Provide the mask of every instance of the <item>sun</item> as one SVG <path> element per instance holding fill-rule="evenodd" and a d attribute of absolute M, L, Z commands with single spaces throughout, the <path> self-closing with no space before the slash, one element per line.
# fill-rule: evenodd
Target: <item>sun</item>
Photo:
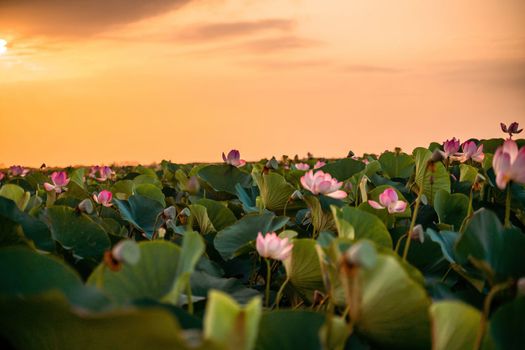
<path fill-rule="evenodd" d="M 7 51 L 7 41 L 3 39 L 0 39 L 0 55 L 5 54 Z"/>

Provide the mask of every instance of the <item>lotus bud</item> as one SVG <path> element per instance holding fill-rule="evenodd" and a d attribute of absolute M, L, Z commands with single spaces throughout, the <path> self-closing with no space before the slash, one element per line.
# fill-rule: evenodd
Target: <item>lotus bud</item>
<path fill-rule="evenodd" d="M 290 197 L 293 200 L 298 200 L 296 199 L 302 200 L 304 198 L 302 193 L 298 190 L 295 190 Z"/>
<path fill-rule="evenodd" d="M 430 158 L 429 162 L 436 163 L 441 161 L 445 159 L 446 158 L 446 154 L 442 151 L 438 149 L 436 149 L 432 154 L 431 158 Z"/>
<path fill-rule="evenodd" d="M 275 157 L 273 157 L 265 164 L 266 168 L 277 170 L 279 166 L 279 164 Z"/>
<path fill-rule="evenodd" d="M 478 173 L 476 176 L 472 189 L 475 191 L 480 191 L 486 181 L 485 177 L 482 175 Z"/>
<path fill-rule="evenodd" d="M 84 212 L 88 214 L 90 214 L 92 213 L 94 208 L 93 205 L 92 201 L 89 199 L 83 199 L 78 205 L 78 209 L 80 212 Z"/>
<path fill-rule="evenodd" d="M 161 239 L 163 239 L 165 236 L 166 232 L 167 232 L 165 228 L 161 227 L 157 230 L 157 237 Z"/>
<path fill-rule="evenodd" d="M 308 171 L 310 167 L 307 163 L 296 163 L 295 166 L 296 169 L 299 170 L 304 171 Z"/>
<path fill-rule="evenodd" d="M 413 240 L 418 240 L 422 243 L 424 243 L 424 232 L 423 228 L 421 224 L 417 224 L 410 233 L 410 238 Z"/>
<path fill-rule="evenodd" d="M 194 194 L 199 192 L 200 188 L 200 184 L 198 178 L 195 176 L 191 176 L 188 181 L 186 185 L 186 189 L 189 193 Z"/>
<path fill-rule="evenodd" d="M 318 169 L 321 168 L 326 165 L 326 162 L 322 161 L 317 161 L 314 165 L 314 169 Z"/>
<path fill-rule="evenodd" d="M 525 277 L 521 277 L 517 282 L 517 291 L 518 295 L 523 296 L 525 296 Z"/>
<path fill-rule="evenodd" d="M 318 290 L 314 290 L 313 299 L 313 306 L 322 305 L 322 303 L 326 300 L 326 296 L 321 292 Z"/>
<path fill-rule="evenodd" d="M 187 217 L 191 216 L 191 210 L 187 207 L 183 209 L 180 213 L 182 215 Z"/>
<path fill-rule="evenodd" d="M 351 266 L 360 267 L 367 269 L 371 269 L 376 265 L 377 259 L 377 253 L 375 248 L 370 242 L 366 241 L 362 241 L 354 244 L 344 253 L 344 258 L 347 264 Z"/>
<path fill-rule="evenodd" d="M 139 247 L 137 243 L 132 240 L 127 239 L 119 241 L 113 248 L 112 251 L 112 255 L 115 260 L 121 262 L 127 263 L 133 265 L 135 265 L 140 259 L 141 252 Z"/>
<path fill-rule="evenodd" d="M 169 206 L 163 210 L 163 216 L 165 220 L 173 220 L 175 219 L 177 214 L 176 209 L 174 206 Z"/>

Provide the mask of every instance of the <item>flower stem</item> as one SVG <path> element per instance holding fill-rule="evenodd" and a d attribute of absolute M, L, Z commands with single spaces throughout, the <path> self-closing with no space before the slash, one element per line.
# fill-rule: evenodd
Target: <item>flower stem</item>
<path fill-rule="evenodd" d="M 428 162 L 425 166 L 421 182 L 419 186 L 418 195 L 415 203 L 414 210 L 409 230 L 407 234 L 406 241 L 403 254 L 403 260 L 406 261 L 411 241 L 411 234 L 414 228 L 419 210 L 420 205 L 422 196 L 424 192 L 425 178 L 429 167 L 432 163 Z M 417 176 L 415 181 L 417 184 Z"/>
<path fill-rule="evenodd" d="M 270 260 L 266 258 L 265 258 L 267 270 L 266 286 L 265 293 L 265 304 L 268 308 L 269 304 L 270 289 L 271 273 L 271 269 Z"/>
<path fill-rule="evenodd" d="M 511 204 L 511 184 L 509 183 L 507 187 L 506 201 L 505 214 L 505 220 L 504 224 L 506 228 L 510 228 L 511 226 L 510 220 Z"/>
<path fill-rule="evenodd" d="M 187 283 L 187 287 L 186 290 L 188 301 L 187 299 L 188 307 L 188 312 L 189 314 L 193 314 L 194 312 L 193 306 L 192 295 L 191 287 L 190 283 Z"/>
<path fill-rule="evenodd" d="M 278 292 L 276 297 L 275 304 L 276 308 L 279 309 L 279 307 L 280 301 L 282 297 L 282 293 L 283 293 L 285 287 L 289 281 L 289 277 L 288 276 L 281 286 Z"/>
<path fill-rule="evenodd" d="M 283 216 L 286 217 L 286 212 L 288 204 L 290 201 L 290 197 L 286 203 L 285 203 L 283 211 Z M 283 226 L 282 231 L 283 233 L 286 229 L 286 222 Z"/>
<path fill-rule="evenodd" d="M 398 253 L 400 246 L 401 242 L 403 238 L 408 236 L 408 234 L 406 233 L 404 234 L 397 240 L 396 245 L 394 250 L 397 254 Z"/>
<path fill-rule="evenodd" d="M 481 320 L 480 325 L 478 332 L 474 349 L 480 349 L 482 344 L 483 337 L 486 331 L 488 318 L 489 318 L 490 309 L 493 298 L 500 292 L 506 289 L 512 285 L 512 281 L 507 281 L 502 283 L 494 285 L 490 290 L 487 296 L 484 301 L 483 312 L 481 316 Z"/>
<path fill-rule="evenodd" d="M 416 200 L 413 214 L 411 222 L 408 233 L 406 235 L 406 240 L 404 249 L 403 254 L 403 260 L 407 261 L 406 260 L 408 253 L 411 241 L 411 232 L 413 231 L 418 213 L 423 192 L 423 184 L 422 184 L 419 190 L 418 196 Z"/>

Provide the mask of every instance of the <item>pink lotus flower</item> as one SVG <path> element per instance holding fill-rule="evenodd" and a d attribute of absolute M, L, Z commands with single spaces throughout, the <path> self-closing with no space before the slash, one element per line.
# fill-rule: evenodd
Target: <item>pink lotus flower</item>
<path fill-rule="evenodd" d="M 303 187 L 308 190 L 314 195 L 321 194 L 332 198 L 341 199 L 346 197 L 347 193 L 339 188 L 343 187 L 343 182 L 339 182 L 329 174 L 325 173 L 321 170 L 317 171 L 314 175 L 313 170 L 309 170 L 306 174 L 302 176 L 300 180 Z"/>
<path fill-rule="evenodd" d="M 115 172 L 108 166 L 92 166 L 90 170 L 89 178 L 94 178 L 99 181 L 102 182 L 107 181 L 105 180 L 111 179 L 115 176 Z M 96 176 L 98 172 L 99 176 Z"/>
<path fill-rule="evenodd" d="M 470 159 L 479 163 L 483 162 L 484 158 L 483 147 L 482 143 L 478 148 L 475 143 L 476 142 L 470 141 L 466 141 L 461 146 L 463 153 L 458 154 L 457 157 L 458 160 L 463 163 Z"/>
<path fill-rule="evenodd" d="M 95 178 L 98 176 L 96 175 L 100 168 L 99 166 L 91 166 L 89 175 L 87 175 L 91 178 Z"/>
<path fill-rule="evenodd" d="M 0 181 L 2 181 L 4 179 L 5 175 L 3 172 L 0 172 Z"/>
<path fill-rule="evenodd" d="M 446 140 L 443 144 L 444 153 L 444 157 L 447 158 L 454 155 L 459 151 L 460 145 L 460 141 L 454 137 L 450 140 Z"/>
<path fill-rule="evenodd" d="M 9 172 L 10 172 L 12 176 L 20 176 L 22 177 L 26 176 L 29 171 L 29 170 L 19 165 L 15 165 L 17 166 L 12 166 L 9 168 Z"/>
<path fill-rule="evenodd" d="M 303 171 L 308 171 L 310 167 L 307 163 L 296 163 L 295 165 L 296 169 Z"/>
<path fill-rule="evenodd" d="M 264 258 L 269 258 L 282 261 L 286 259 L 290 256 L 293 246 L 293 245 L 288 238 L 279 238 L 275 232 L 267 233 L 263 236 L 261 232 L 259 232 L 256 241 L 256 248 L 259 255 Z"/>
<path fill-rule="evenodd" d="M 513 122 L 507 128 L 506 124 L 502 123 L 500 123 L 501 128 L 503 132 L 508 133 L 510 138 L 512 138 L 513 134 L 517 134 L 521 133 L 523 129 L 519 129 L 519 123 L 515 122 Z"/>
<path fill-rule="evenodd" d="M 53 183 L 53 184 L 48 183 L 44 183 L 44 187 L 48 192 L 53 190 L 57 193 L 61 193 L 64 190 L 66 190 L 65 186 L 67 186 L 70 180 L 68 177 L 66 172 L 62 171 L 58 172 L 53 172 L 51 175 L 51 179 Z"/>
<path fill-rule="evenodd" d="M 368 200 L 369 205 L 376 209 L 382 209 L 386 208 L 390 214 L 396 213 L 400 213 L 404 212 L 407 206 L 407 202 L 398 200 L 398 196 L 396 191 L 392 188 L 388 188 L 379 195 L 379 199 L 380 203 L 372 200 Z"/>
<path fill-rule="evenodd" d="M 226 157 L 223 151 L 222 156 L 222 157 L 225 163 L 237 167 L 241 167 L 245 165 L 247 161 L 240 159 L 240 152 L 237 150 L 231 150 Z"/>
<path fill-rule="evenodd" d="M 317 161 L 314 166 L 314 169 L 318 169 L 326 165 L 326 163 L 322 161 Z"/>
<path fill-rule="evenodd" d="M 522 147 L 518 152 L 518 147 L 515 141 L 509 139 L 504 142 L 504 144 L 497 149 L 492 162 L 493 168 L 496 175 L 496 184 L 500 189 L 504 189 L 509 181 L 514 181 L 525 185 L 525 147 Z"/>
<path fill-rule="evenodd" d="M 419 243 L 424 243 L 425 236 L 424 235 L 424 230 L 421 224 L 417 224 L 413 229 L 411 233 L 410 231 L 410 238 L 413 240 L 418 240 L 421 242 Z"/>
<path fill-rule="evenodd" d="M 101 166 L 99 170 L 100 177 L 96 179 L 99 181 L 105 181 L 113 178 L 115 174 L 113 170 L 108 166 Z"/>
<path fill-rule="evenodd" d="M 111 192 L 107 190 L 102 190 L 98 195 L 94 194 L 93 197 L 94 201 L 99 204 L 104 205 L 102 206 L 109 207 L 113 205 L 111 203 L 112 199 L 112 192 Z"/>

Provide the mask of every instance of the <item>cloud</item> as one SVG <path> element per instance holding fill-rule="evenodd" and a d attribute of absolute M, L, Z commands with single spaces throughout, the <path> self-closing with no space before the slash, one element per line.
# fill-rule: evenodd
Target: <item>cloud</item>
<path fill-rule="evenodd" d="M 246 55 L 257 55 L 258 58 L 262 55 L 270 55 L 276 53 L 281 53 L 287 51 L 306 49 L 322 45 L 323 43 L 318 40 L 301 37 L 290 34 L 259 39 L 249 39 L 234 43 L 215 45 L 211 47 L 202 48 L 188 51 L 182 54 L 183 55 L 206 58 L 213 57 L 217 54 L 230 54 L 237 55 L 241 54 Z"/>
<path fill-rule="evenodd" d="M 14 30 L 29 34 L 34 34 L 66 37 L 90 35 L 104 31 L 111 27 L 132 22 L 144 18 L 156 15 L 179 7 L 192 0 L 44 0 L 0 0 L 0 21 L 2 30 Z"/>
<path fill-rule="evenodd" d="M 354 64 L 343 65 L 342 70 L 347 73 L 400 73 L 405 71 L 404 69 L 389 67 L 372 65 Z"/>
<path fill-rule="evenodd" d="M 310 68 L 331 67 L 333 62 L 325 59 L 313 59 L 309 60 L 250 60 L 239 62 L 247 66 L 258 68 L 262 70 L 271 70 L 286 71 L 308 69 Z"/>
<path fill-rule="evenodd" d="M 259 54 L 270 53 L 278 51 L 309 48 L 318 46 L 322 44 L 322 42 L 318 40 L 300 37 L 293 35 L 288 35 L 276 37 L 253 40 L 242 43 L 237 46 L 237 49 Z"/>
<path fill-rule="evenodd" d="M 453 81 L 495 86 L 514 89 L 525 90 L 525 57 L 520 58 L 510 59 L 479 60 L 459 61 L 439 64 L 438 73 L 442 78 Z"/>
<path fill-rule="evenodd" d="M 185 41 L 195 42 L 208 41 L 218 39 L 230 38 L 248 35 L 258 34 L 264 32 L 271 31 L 290 32 L 294 27 L 296 22 L 286 19 L 264 19 L 262 20 L 215 23 L 197 24 L 183 29 L 177 34 L 175 38 Z"/>

